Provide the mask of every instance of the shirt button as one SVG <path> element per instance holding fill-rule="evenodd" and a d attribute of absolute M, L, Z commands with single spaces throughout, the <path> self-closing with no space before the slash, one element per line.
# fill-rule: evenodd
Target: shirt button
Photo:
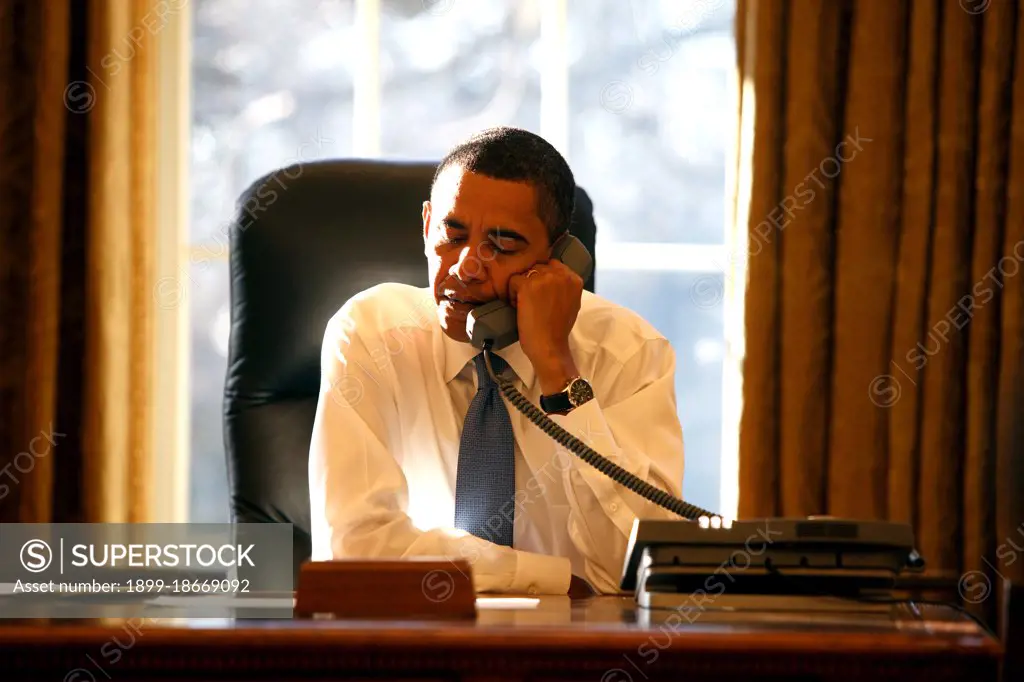
<path fill-rule="evenodd" d="M 535 584 L 529 584 L 527 592 L 531 595 L 536 595 L 538 594 L 538 590 Z"/>
<path fill-rule="evenodd" d="M 615 511 L 616 513 L 619 507 L 618 504 L 613 502 L 609 506 L 609 510 L 614 513 Z"/>

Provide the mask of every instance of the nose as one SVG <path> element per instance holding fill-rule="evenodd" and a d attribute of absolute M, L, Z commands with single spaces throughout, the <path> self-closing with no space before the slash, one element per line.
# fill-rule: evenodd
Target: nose
<path fill-rule="evenodd" d="M 485 266 L 481 258 L 477 257 L 477 250 L 467 246 L 460 252 L 459 257 L 450 270 L 450 274 L 463 283 L 481 281 L 485 279 Z"/>

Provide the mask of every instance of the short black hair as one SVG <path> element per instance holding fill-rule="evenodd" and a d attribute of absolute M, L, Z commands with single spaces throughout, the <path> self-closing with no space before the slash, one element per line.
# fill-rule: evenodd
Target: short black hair
<path fill-rule="evenodd" d="M 482 130 L 450 150 L 437 166 L 431 188 L 444 170 L 450 166 L 457 165 L 465 171 L 478 173 L 495 179 L 526 182 L 533 185 L 538 195 L 538 215 L 548 228 L 549 239 L 553 242 L 569 229 L 575 206 L 575 180 L 569 165 L 555 147 L 538 135 L 523 129 L 503 126 Z"/>

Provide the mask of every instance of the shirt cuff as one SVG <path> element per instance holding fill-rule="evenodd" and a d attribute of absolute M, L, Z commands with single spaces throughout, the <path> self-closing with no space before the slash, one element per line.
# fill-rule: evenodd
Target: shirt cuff
<path fill-rule="evenodd" d="M 553 556 L 523 551 L 518 551 L 515 573 L 509 591 L 515 593 L 523 593 L 532 595 L 543 594 L 567 594 L 572 576 L 571 563 L 567 557 Z"/>
<path fill-rule="evenodd" d="M 606 459 L 642 479 L 647 480 L 649 465 L 646 461 L 635 462 L 628 459 L 615 442 L 596 396 L 565 415 L 549 415 L 556 423 Z M 570 458 L 573 464 L 565 469 L 565 475 L 569 478 L 567 487 L 576 490 L 572 478 L 581 477 L 593 494 L 602 511 L 626 537 L 630 536 L 636 515 L 623 498 L 622 493 L 628 488 L 595 468 L 570 451 L 565 453 Z M 589 505 L 582 503 L 580 509 L 587 510 Z"/>

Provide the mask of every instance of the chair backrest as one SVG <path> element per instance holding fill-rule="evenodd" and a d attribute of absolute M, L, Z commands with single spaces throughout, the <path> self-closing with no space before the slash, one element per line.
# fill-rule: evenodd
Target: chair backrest
<path fill-rule="evenodd" d="M 429 284 L 422 237 L 421 211 L 437 164 L 355 160 L 332 160 L 286 167 L 257 180 L 239 197 L 236 215 L 230 230 L 230 296 L 231 324 L 228 365 L 224 394 L 224 434 L 232 514 L 236 523 L 280 522 L 293 524 L 295 566 L 308 559 L 311 553 L 308 484 L 308 454 L 319 389 L 321 345 L 327 322 L 350 297 L 371 286 L 390 281 L 425 287 Z M 570 229 L 596 257 L 593 206 L 585 191 L 578 189 L 575 215 Z M 593 276 L 584 286 L 594 292 Z"/>

